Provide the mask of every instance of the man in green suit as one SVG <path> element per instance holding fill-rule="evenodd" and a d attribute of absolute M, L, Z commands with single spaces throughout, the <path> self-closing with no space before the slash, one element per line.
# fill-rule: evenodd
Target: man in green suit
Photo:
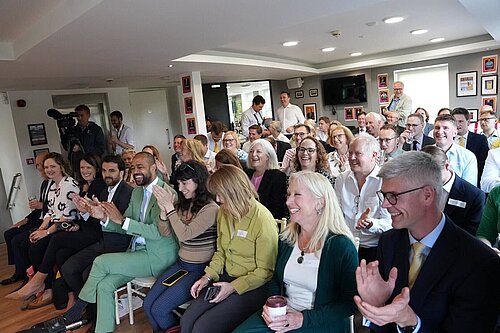
<path fill-rule="evenodd" d="M 97 318 L 95 332 L 112 332 L 115 328 L 115 315 L 114 292 L 117 288 L 138 277 L 158 276 L 177 260 L 178 244 L 174 235 L 162 236 L 158 230 L 158 223 L 164 223 L 159 220 L 160 209 L 152 192 L 153 186 L 161 186 L 173 190 L 156 176 L 156 166 L 152 154 L 141 152 L 136 154 L 132 162 L 133 176 L 138 187 L 133 190 L 131 200 L 127 209 L 123 216 L 111 202 L 100 202 L 91 208 L 91 216 L 101 220 L 105 230 L 121 233 L 126 233 L 133 236 L 130 249 L 124 253 L 117 253 L 103 254 L 95 259 L 87 281 L 81 291 L 78 299 L 73 307 L 63 315 L 45 323 L 45 326 L 54 327 L 65 325 L 80 320 L 88 303 L 97 303 Z"/>

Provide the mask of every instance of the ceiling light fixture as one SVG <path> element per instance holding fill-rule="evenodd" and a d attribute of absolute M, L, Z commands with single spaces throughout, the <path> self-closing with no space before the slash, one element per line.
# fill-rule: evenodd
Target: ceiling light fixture
<path fill-rule="evenodd" d="M 362 52 L 353 52 L 349 54 L 350 56 L 355 57 L 362 55 Z"/>
<path fill-rule="evenodd" d="M 322 48 L 321 51 L 324 52 L 331 52 L 335 50 L 335 47 L 325 47 L 327 48 Z"/>
<path fill-rule="evenodd" d="M 390 17 L 383 19 L 383 22 L 387 24 L 392 24 L 401 22 L 405 19 L 402 17 L 397 16 L 395 17 Z"/>
<path fill-rule="evenodd" d="M 297 44 L 300 42 L 296 41 L 290 41 L 282 43 L 283 46 L 287 47 L 299 45 Z"/>
<path fill-rule="evenodd" d="M 416 29 L 418 30 L 413 30 L 409 32 L 413 35 L 419 35 L 427 33 L 429 31 L 426 29 Z"/>
<path fill-rule="evenodd" d="M 429 40 L 431 43 L 435 43 L 444 41 L 446 39 L 443 37 L 435 37 L 437 38 L 433 38 Z"/>
<path fill-rule="evenodd" d="M 173 68 L 175 66 L 173 64 L 169 64 L 168 66 L 169 68 Z"/>

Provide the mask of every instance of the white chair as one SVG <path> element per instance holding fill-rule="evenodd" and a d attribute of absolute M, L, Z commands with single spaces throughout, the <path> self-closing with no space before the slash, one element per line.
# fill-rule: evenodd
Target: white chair
<path fill-rule="evenodd" d="M 119 306 L 118 297 L 118 293 L 124 290 L 127 290 L 128 305 L 129 317 L 129 321 L 132 326 L 134 324 L 133 303 L 132 304 L 134 293 L 144 298 L 147 294 L 142 291 L 143 288 L 151 288 L 156 281 L 156 277 L 145 277 L 143 278 L 136 278 L 122 287 L 117 289 L 114 294 L 115 296 L 115 310 L 116 324 L 119 325 L 120 323 Z"/>

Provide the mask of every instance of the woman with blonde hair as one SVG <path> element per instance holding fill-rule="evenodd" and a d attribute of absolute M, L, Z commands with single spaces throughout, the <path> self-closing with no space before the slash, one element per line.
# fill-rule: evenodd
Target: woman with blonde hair
<path fill-rule="evenodd" d="M 229 150 L 230 151 L 237 157 L 240 162 L 241 165 L 246 165 L 248 156 L 248 153 L 241 149 L 241 143 L 239 139 L 239 135 L 236 132 L 232 131 L 227 131 L 224 136 L 223 141 L 224 148 Z"/>
<path fill-rule="evenodd" d="M 350 169 L 348 158 L 349 158 L 349 145 L 354 138 L 354 136 L 350 130 L 350 129 L 342 125 L 336 127 L 331 131 L 329 139 L 330 139 L 335 150 L 328 154 L 328 162 L 329 160 L 331 174 L 336 177 L 341 173 L 345 171 Z"/>
<path fill-rule="evenodd" d="M 339 121 L 335 120 L 331 122 L 330 122 L 328 130 L 328 137 L 326 141 L 325 149 L 327 153 L 329 153 L 335 151 L 334 143 L 332 139 L 332 133 L 337 127 L 342 126 L 344 126 Z"/>
<path fill-rule="evenodd" d="M 126 149 L 122 151 L 121 157 L 125 164 L 126 169 L 124 175 L 123 180 L 133 187 L 136 187 L 135 180 L 133 176 L 133 171 L 131 168 L 131 163 L 136 153 L 134 149 Z"/>
<path fill-rule="evenodd" d="M 265 300 L 267 295 L 267 282 L 271 279 L 276 261 L 277 247 L 277 230 L 276 223 L 272 215 L 257 199 L 258 195 L 244 172 L 240 169 L 231 165 L 223 165 L 209 178 L 208 185 L 209 191 L 214 194 L 220 206 L 217 218 L 217 249 L 209 264 L 205 269 L 205 274 L 191 286 L 191 294 L 195 299 L 181 318 L 181 329 L 183 333 L 217 332 L 221 333 L 230 332 L 251 314 L 256 311 Z M 219 289 L 213 299 L 209 300 L 204 299 L 207 292 L 212 285 Z"/>
<path fill-rule="evenodd" d="M 334 191 L 325 177 L 317 173 L 306 171 L 301 171 L 290 175 L 287 204 L 290 214 L 290 223 L 280 236 L 277 262 L 274 275 L 269 287 L 269 295 L 280 295 L 285 297 L 287 301 L 286 315 L 271 317 L 268 307 L 264 304 L 263 311 L 257 312 L 236 329 L 234 333 L 250 332 L 254 333 L 275 331 L 284 332 L 290 331 L 299 332 L 330 332 L 334 333 L 349 332 L 349 317 L 354 314 L 356 307 L 353 300 L 356 290 L 355 272 L 358 265 L 358 259 L 353 236 L 346 224 Z"/>

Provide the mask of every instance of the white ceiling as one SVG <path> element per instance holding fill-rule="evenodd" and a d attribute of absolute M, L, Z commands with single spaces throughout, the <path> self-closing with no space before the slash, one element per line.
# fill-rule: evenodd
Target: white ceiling
<path fill-rule="evenodd" d="M 204 82 L 226 82 L 263 79 L 285 79 L 298 76 L 302 77 L 345 70 L 436 58 L 500 48 L 500 2 L 496 0 L 356 0 L 267 0 L 207 0 L 1 0 L 0 5 L 0 90 L 62 89 L 108 87 L 148 88 L 178 85 L 179 74 L 191 71 L 200 71 Z M 406 17 L 403 22 L 391 25 L 384 24 L 381 19 L 396 15 Z M 298 40 L 300 45 L 285 49 L 280 43 L 288 40 Z M 430 30 L 427 34 L 416 36 L 410 35 L 409 30 L 424 28 Z M 435 44 L 428 43 L 432 37 L 446 37 L 446 42 Z M 322 53 L 319 49 L 330 46 L 337 47 L 333 53 Z M 351 58 L 349 52 L 362 51 L 364 56 Z M 332 30 L 340 30 L 342 35 L 338 38 L 330 36 Z"/>

